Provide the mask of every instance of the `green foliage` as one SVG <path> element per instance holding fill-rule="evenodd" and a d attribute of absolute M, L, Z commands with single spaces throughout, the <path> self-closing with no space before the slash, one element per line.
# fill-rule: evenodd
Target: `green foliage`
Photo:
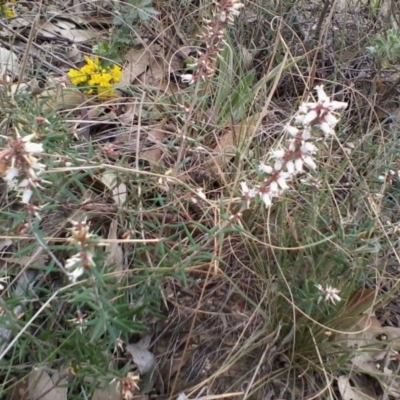
<path fill-rule="evenodd" d="M 392 66 L 399 60 L 400 56 L 400 34 L 398 30 L 393 29 L 389 29 L 386 33 L 386 37 L 378 36 L 380 37 L 375 37 L 372 41 L 372 46 L 367 47 L 367 51 L 373 56 L 382 67 L 388 67 Z"/>
<path fill-rule="evenodd" d="M 113 21 L 112 33 L 109 42 L 104 42 L 94 46 L 93 52 L 100 56 L 108 58 L 118 62 L 122 61 L 121 55 L 128 46 L 137 45 L 137 34 L 135 31 L 139 26 L 140 22 L 146 21 L 152 16 L 158 15 L 158 13 L 152 6 L 152 0 L 127 0 L 129 1 L 115 3 L 116 12 Z"/>

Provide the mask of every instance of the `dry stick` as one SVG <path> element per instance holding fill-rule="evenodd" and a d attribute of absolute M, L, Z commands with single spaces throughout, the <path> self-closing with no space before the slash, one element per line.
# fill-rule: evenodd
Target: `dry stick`
<path fill-rule="evenodd" d="M 316 30 L 316 36 L 318 36 L 318 47 L 321 48 L 322 38 L 324 34 L 325 29 L 322 30 L 322 25 L 325 18 L 328 12 L 330 4 L 331 6 L 331 10 L 328 17 L 331 17 L 334 10 L 335 2 L 331 5 L 331 0 L 326 0 L 318 22 Z M 317 59 L 320 53 L 320 50 L 316 50 L 314 58 L 311 67 L 308 83 L 307 85 L 309 90 L 314 86 L 315 75 L 317 63 Z"/>

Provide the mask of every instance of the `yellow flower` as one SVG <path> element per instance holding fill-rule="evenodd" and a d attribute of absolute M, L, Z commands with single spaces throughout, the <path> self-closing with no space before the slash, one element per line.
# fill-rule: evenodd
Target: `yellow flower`
<path fill-rule="evenodd" d="M 111 86 L 111 84 L 112 76 L 109 74 L 108 73 L 104 74 L 100 73 L 96 73 L 96 74 L 91 75 L 91 79 L 88 81 L 89 85 L 93 86 L 97 85 L 102 86 Z"/>
<path fill-rule="evenodd" d="M 86 93 L 91 94 L 97 93 L 100 98 L 110 97 L 114 95 L 114 92 L 112 88 L 112 84 L 120 81 L 122 77 L 121 67 L 117 65 L 103 67 L 99 59 L 96 55 L 93 59 L 87 56 L 84 57 L 86 64 L 79 70 L 72 69 L 67 73 L 71 80 L 71 83 L 78 86 L 82 84 L 86 84 L 91 87 L 86 90 Z"/>
<path fill-rule="evenodd" d="M 99 98 L 103 99 L 106 98 L 112 97 L 115 95 L 115 91 L 114 90 L 111 86 L 107 87 L 103 87 L 99 86 L 98 88 L 98 92 Z"/>
<path fill-rule="evenodd" d="M 77 85 L 87 82 L 88 76 L 80 70 L 71 69 L 67 74 L 70 79 L 72 84 Z"/>
<path fill-rule="evenodd" d="M 121 80 L 122 76 L 122 72 L 121 67 L 117 65 L 113 65 L 110 69 L 110 73 L 112 77 L 114 82 L 118 82 Z"/>
<path fill-rule="evenodd" d="M 1 11 L 1 15 L 2 14 L 7 18 L 11 18 L 15 17 L 15 13 L 14 12 L 11 8 L 6 5 L 1 5 L 0 7 Z"/>

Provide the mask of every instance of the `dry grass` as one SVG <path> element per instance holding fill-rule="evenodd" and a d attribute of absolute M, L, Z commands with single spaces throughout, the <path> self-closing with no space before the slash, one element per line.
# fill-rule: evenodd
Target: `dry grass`
<path fill-rule="evenodd" d="M 338 385 L 340 378 L 350 376 L 352 383 L 375 399 L 396 398 L 397 381 L 387 382 L 388 371 L 397 371 L 397 362 L 387 349 L 397 349 L 397 335 L 384 340 L 382 373 L 361 368 L 353 362 L 360 349 L 342 345 L 349 330 L 364 331 L 389 335 L 387 327 L 398 328 L 398 248 L 399 140 L 396 64 L 384 67 L 365 50 L 374 38 L 396 25 L 397 9 L 391 18 L 375 18 L 376 13 L 387 17 L 387 10 L 351 2 L 331 8 L 312 3 L 246 3 L 234 23 L 226 31 L 214 74 L 201 84 L 187 85 L 180 77 L 191 72 L 186 61 L 205 45 L 198 36 L 204 29 L 202 18 L 211 19 L 216 6 L 209 2 L 174 1 L 148 3 L 159 13 L 142 22 L 136 11 L 146 5 L 132 1 L 129 12 L 120 12 L 121 3 L 53 5 L 63 16 L 55 16 L 48 4 L 15 4 L 15 12 L 30 23 L 13 20 L 23 27 L 1 41 L 3 47 L 20 53 L 19 70 L 7 71 L 11 81 L 2 83 L 0 152 L 9 147 L 8 138 L 36 133 L 35 141 L 44 145 L 40 160 L 45 166 L 43 189 L 35 189 L 29 206 L 0 180 L 0 277 L 7 278 L 0 299 L 0 375 L 0 394 L 10 398 L 47 398 L 43 392 L 24 395 L 32 368 L 43 366 L 60 373 L 69 398 L 101 398 L 95 388 L 116 378 L 123 388 L 120 398 L 126 398 L 130 372 L 141 379 L 134 398 L 176 398 L 182 392 L 189 398 L 220 399 L 350 399 Z M 261 180 L 257 165 L 268 162 L 270 151 L 286 144 L 285 128 L 303 101 L 310 101 L 315 86 L 322 84 L 334 100 L 349 102 L 332 138 L 318 138 L 318 171 L 301 174 L 270 209 L 255 199 L 247 209 L 239 186 L 243 180 L 254 186 Z M 69 68 L 81 69 L 84 55 L 93 55 L 93 44 L 104 59 L 122 66 L 123 78 L 114 97 L 103 100 L 71 85 L 67 77 Z M 95 261 L 75 283 L 68 280 L 67 260 L 83 248 Z M 157 362 L 156 373 L 146 373 L 125 346 L 147 338 L 146 355 Z M 95 237 L 79 242 L 71 240 L 71 221 L 87 221 Z M 318 284 L 339 288 L 342 301 L 335 305 L 319 300 Z M 78 23 L 63 33 L 43 21 Z M 97 37 L 72 43 L 71 33 Z M 360 325 L 368 312 L 376 330 Z M 3 18 L 0 27 L 10 33 L 12 20 Z"/>

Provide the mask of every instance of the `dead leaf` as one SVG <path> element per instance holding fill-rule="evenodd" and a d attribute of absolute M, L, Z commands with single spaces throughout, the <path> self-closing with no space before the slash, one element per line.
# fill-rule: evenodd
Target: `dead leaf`
<path fill-rule="evenodd" d="M 353 328 L 358 321 L 362 322 L 368 313 L 372 306 L 376 306 L 379 302 L 376 299 L 376 289 L 362 289 L 354 292 L 349 299 L 344 310 L 337 318 L 333 324 L 334 328 L 342 331 L 351 329 L 352 326 Z"/>
<path fill-rule="evenodd" d="M 150 64 L 151 60 L 151 53 L 149 48 L 145 49 L 139 49 L 131 48 L 124 57 L 124 65 L 122 77 L 121 81 L 116 85 L 116 88 L 126 86 L 132 84 L 134 80 L 147 70 Z"/>
<path fill-rule="evenodd" d="M 13 52 L 5 48 L 1 47 L 0 48 L 0 76 L 2 77 L 5 75 L 9 75 L 10 73 L 15 76 L 19 75 L 20 68 L 20 64 L 18 58 L 18 56 Z"/>
<path fill-rule="evenodd" d="M 127 345 L 127 350 L 132 356 L 132 360 L 137 366 L 140 374 L 145 374 L 153 371 L 157 363 L 156 358 L 153 353 L 148 350 L 148 346 L 147 341 L 151 337 L 147 336 L 138 342 L 134 344 Z"/>
<path fill-rule="evenodd" d="M 162 156 L 162 151 L 159 144 L 163 141 L 164 135 L 163 124 L 164 126 L 164 121 L 163 121 L 151 127 L 147 132 L 147 140 L 154 142 L 154 146 L 149 149 L 142 150 L 139 155 L 139 158 L 144 159 L 148 161 L 152 167 L 159 164 L 159 162 Z"/>
<path fill-rule="evenodd" d="M 106 251 L 108 254 L 105 261 L 105 266 L 115 266 L 114 271 L 123 271 L 124 267 L 124 256 L 122 248 L 117 242 L 112 242 L 106 247 Z M 118 221 L 116 217 L 111 223 L 108 235 L 108 239 L 117 239 Z"/>
<path fill-rule="evenodd" d="M 121 394 L 120 385 L 119 383 L 116 379 L 114 380 L 108 384 L 104 384 L 103 387 L 95 389 L 95 390 L 91 399 L 92 400 L 117 400 L 121 399 Z"/>
<path fill-rule="evenodd" d="M 361 315 L 358 320 L 353 326 L 348 329 L 348 333 L 340 335 L 336 338 L 347 348 L 357 349 L 361 347 L 369 346 L 377 343 L 376 336 L 383 333 L 383 329 L 377 317 L 373 314 L 374 315 Z"/>
<path fill-rule="evenodd" d="M 259 114 L 255 114 L 240 123 L 228 128 L 217 141 L 217 143 L 213 150 L 218 154 L 212 156 L 208 163 L 209 168 L 217 172 L 225 169 L 225 164 L 232 159 L 235 154 L 237 147 L 238 146 L 246 142 L 246 140 L 252 136 L 256 127 L 257 122 L 259 118 Z"/>
<path fill-rule="evenodd" d="M 386 340 L 390 342 L 392 346 L 393 350 L 400 351 L 400 328 L 396 327 L 386 326 L 382 328 L 383 334 L 384 336 L 385 334 L 387 338 Z"/>
<path fill-rule="evenodd" d="M 338 388 L 343 400 L 378 400 L 378 397 L 369 397 L 371 396 L 365 394 L 360 388 L 352 387 L 350 383 L 350 377 L 348 376 L 340 376 L 338 379 Z"/>
<path fill-rule="evenodd" d="M 115 202 L 118 206 L 122 206 L 125 204 L 127 196 L 127 189 L 126 184 L 122 183 L 118 183 L 118 179 L 116 175 L 110 171 L 106 171 L 106 172 L 100 175 L 99 180 L 112 192 L 113 198 Z"/>
<path fill-rule="evenodd" d="M 27 400 L 29 399 L 28 394 L 28 381 L 24 379 L 18 382 L 7 391 L 6 396 L 6 400 Z"/>
<path fill-rule="evenodd" d="M 29 376 L 28 391 L 30 400 L 67 400 L 67 379 L 65 378 L 60 379 L 58 374 L 56 371 L 53 375 L 54 381 L 42 366 L 38 368 L 33 368 Z"/>
<path fill-rule="evenodd" d="M 56 110 L 73 109 L 79 107 L 83 104 L 88 105 L 90 104 L 89 97 L 83 93 L 76 87 L 64 87 L 60 85 L 60 86 L 54 89 L 45 90 L 36 97 L 39 102 L 43 104 L 42 110 L 58 109 Z"/>
<path fill-rule="evenodd" d="M 61 37 L 69 40 L 75 43 L 79 43 L 87 41 L 97 37 L 99 35 L 94 31 L 85 30 L 81 29 L 77 29 L 75 24 L 66 21 L 60 20 L 54 20 L 54 22 L 43 20 L 39 24 L 38 35 L 40 35 L 49 38 L 54 38 Z"/>
<path fill-rule="evenodd" d="M 159 377 L 159 372 L 157 366 L 157 362 L 156 358 L 153 353 L 148 350 L 149 344 L 151 338 L 150 336 L 146 336 L 137 343 L 128 345 L 127 350 L 132 356 L 132 360 L 136 365 L 140 374 L 140 380 L 139 384 L 141 393 L 145 394 L 149 393 L 153 390 L 156 383 Z"/>

